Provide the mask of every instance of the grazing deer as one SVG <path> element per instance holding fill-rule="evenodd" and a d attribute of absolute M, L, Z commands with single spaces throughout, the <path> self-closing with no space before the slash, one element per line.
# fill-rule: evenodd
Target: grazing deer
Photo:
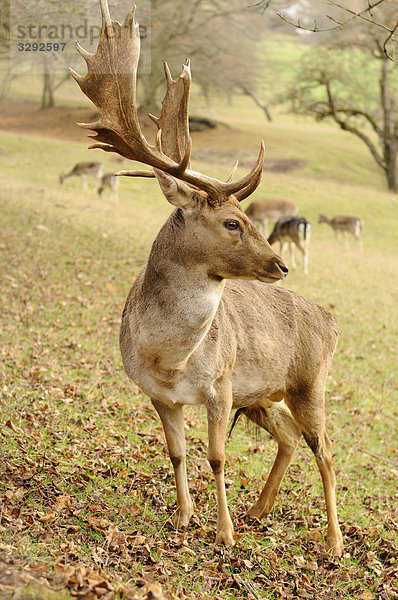
<path fill-rule="evenodd" d="M 336 239 L 337 241 L 337 235 L 338 231 L 343 232 L 346 247 L 349 248 L 347 233 L 351 234 L 359 244 L 360 248 L 362 249 L 361 231 L 363 226 L 363 220 L 357 217 L 351 216 L 344 216 L 344 215 L 333 217 L 335 218 L 329 219 L 325 214 L 320 214 L 319 217 L 318 223 L 327 223 L 334 230 Z"/>
<path fill-rule="evenodd" d="M 80 162 L 75 165 L 68 173 L 59 175 L 59 180 L 62 185 L 66 179 L 70 177 L 76 176 L 80 176 L 84 190 L 88 190 L 87 181 L 87 175 L 92 175 L 96 179 L 97 187 L 102 177 L 103 171 L 103 164 L 99 162 Z"/>
<path fill-rule="evenodd" d="M 110 201 L 118 201 L 119 179 L 115 173 L 105 173 L 101 178 L 97 190 L 97 192 L 101 198 L 103 192 L 104 192 L 105 188 L 108 188 L 110 193 Z"/>
<path fill-rule="evenodd" d="M 279 199 L 260 199 L 252 202 L 245 211 L 247 216 L 251 219 L 251 221 L 263 228 L 263 234 L 266 238 L 268 234 L 268 223 L 276 223 L 281 217 L 293 216 L 298 214 L 298 209 L 297 205 L 290 201 Z"/>
<path fill-rule="evenodd" d="M 96 132 L 94 147 L 114 152 L 152 167 L 151 171 L 126 171 L 121 174 L 155 176 L 166 200 L 176 208 L 155 238 L 147 263 L 132 286 L 123 311 L 120 335 L 120 346 L 124 367 L 129 376 L 151 400 L 162 421 L 177 488 L 177 507 L 174 517 L 175 527 L 186 526 L 194 512 L 187 481 L 183 407 L 186 403 L 203 405 L 207 412 L 209 444 L 208 457 L 215 478 L 218 510 L 216 542 L 233 545 L 233 526 L 228 510 L 224 479 L 225 435 L 231 409 L 236 408 L 273 435 L 279 446 L 275 463 L 257 502 L 248 513 L 254 517 L 266 516 L 272 508 L 285 473 L 302 435 L 313 452 L 322 477 L 328 520 L 326 547 L 334 555 L 342 554 L 342 539 L 337 517 L 331 443 L 325 429 L 324 389 L 338 335 L 338 326 L 335 317 L 318 305 L 284 289 L 263 284 L 278 282 L 286 276 L 288 269 L 246 216 L 239 203 L 255 190 L 261 179 L 264 157 L 263 142 L 256 164 L 249 174 L 237 181 L 221 181 L 190 169 L 191 142 L 188 123 L 190 68 L 187 60 L 178 79 L 173 80 L 165 64 L 167 88 L 159 118 L 152 117 L 159 127 L 155 145 L 148 144 L 140 128 L 136 105 L 136 78 L 140 40 L 133 7 L 122 25 L 111 20 L 107 0 L 100 0 L 103 24 L 97 51 L 93 55 L 76 46 L 87 62 L 88 72 L 84 77 L 70 71 L 83 91 L 96 105 L 100 113 L 99 121 L 81 125 Z"/>
<path fill-rule="evenodd" d="M 280 253 L 282 256 L 285 243 L 289 243 L 290 249 L 291 267 L 295 270 L 296 266 L 294 249 L 296 246 L 303 256 L 303 268 L 304 274 L 308 274 L 309 248 L 312 227 L 310 222 L 304 216 L 282 217 L 276 223 L 273 230 L 268 238 L 268 243 L 271 245 L 278 241 L 280 242 Z"/>

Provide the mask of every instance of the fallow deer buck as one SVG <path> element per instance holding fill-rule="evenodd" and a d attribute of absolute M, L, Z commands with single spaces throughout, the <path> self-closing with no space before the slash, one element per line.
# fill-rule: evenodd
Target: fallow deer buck
<path fill-rule="evenodd" d="M 339 231 L 344 233 L 345 246 L 349 248 L 347 233 L 350 233 L 358 243 L 362 250 L 362 246 L 361 233 L 363 225 L 363 220 L 357 217 L 351 216 L 340 215 L 330 219 L 324 214 L 320 214 L 318 222 L 321 223 L 326 223 L 334 230 L 336 239 L 337 241 L 337 235 Z"/>
<path fill-rule="evenodd" d="M 103 164 L 99 162 L 79 162 L 66 174 L 63 173 L 59 175 L 59 180 L 62 185 L 66 179 L 74 176 L 78 176 L 81 178 L 83 189 L 86 190 L 88 189 L 87 180 L 87 175 L 91 175 L 96 179 L 97 188 L 103 174 Z"/>
<path fill-rule="evenodd" d="M 263 234 L 266 238 L 268 235 L 268 227 L 269 223 L 273 224 L 283 217 L 293 216 L 298 214 L 298 208 L 296 204 L 290 201 L 281 199 L 259 199 L 253 201 L 247 208 L 245 212 L 252 222 L 263 228 Z"/>
<path fill-rule="evenodd" d="M 97 190 L 98 195 L 101 197 L 105 189 L 109 189 L 110 201 L 117 201 L 118 199 L 119 183 L 119 179 L 115 173 L 105 173 L 101 178 Z"/>
<path fill-rule="evenodd" d="M 267 515 L 273 507 L 280 485 L 302 435 L 314 453 L 323 480 L 328 520 L 326 547 L 334 555 L 342 554 L 342 539 L 337 517 L 331 443 L 325 429 L 324 386 L 338 336 L 338 326 L 335 317 L 318 305 L 282 288 L 263 285 L 284 279 L 288 269 L 240 208 L 239 202 L 250 195 L 260 182 L 264 157 L 264 144 L 252 172 L 239 180 L 223 182 L 190 169 L 191 142 L 188 125 L 188 104 L 191 79 L 189 61 L 185 61 L 180 78 L 173 80 L 165 64 L 167 88 L 159 118 L 152 117 L 159 128 L 155 145 L 149 144 L 141 132 L 136 107 L 136 78 L 140 40 L 133 7 L 122 25 L 111 20 L 107 0 L 100 0 L 103 21 L 98 50 L 90 55 L 78 45 L 78 50 L 87 62 L 88 72 L 84 77 L 71 72 L 83 91 L 96 105 L 100 113 L 99 121 L 81 126 L 96 132 L 94 148 L 99 148 L 151 166 L 153 171 L 124 172 L 120 174 L 155 176 L 166 199 L 175 209 L 158 234 L 146 264 L 130 290 L 122 316 L 120 344 L 124 367 L 129 376 L 151 400 L 162 421 L 176 482 L 177 504 L 174 520 L 175 527 L 186 527 L 194 510 L 187 483 L 183 406 L 198 404 L 206 407 L 209 439 L 208 458 L 215 477 L 218 509 L 216 542 L 233 544 L 233 526 L 228 510 L 224 479 L 225 435 L 231 408 L 238 408 L 250 419 L 271 433 L 279 445 L 275 463 L 257 502 L 248 513 L 255 518 Z"/>
<path fill-rule="evenodd" d="M 303 270 L 304 274 L 308 274 L 309 248 L 312 226 L 310 222 L 303 216 L 281 217 L 276 223 L 273 230 L 268 238 L 268 243 L 272 245 L 279 240 L 280 246 L 280 254 L 283 255 L 283 250 L 286 243 L 290 245 L 290 263 L 292 268 L 296 269 L 295 254 L 295 246 L 303 254 Z"/>

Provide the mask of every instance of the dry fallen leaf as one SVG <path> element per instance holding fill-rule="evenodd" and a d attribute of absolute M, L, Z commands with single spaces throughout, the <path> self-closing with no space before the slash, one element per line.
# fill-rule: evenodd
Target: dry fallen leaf
<path fill-rule="evenodd" d="M 18 430 L 14 424 L 11 420 L 7 420 L 5 424 L 8 427 L 14 431 L 14 432 L 18 432 Z"/>
<path fill-rule="evenodd" d="M 154 584 L 149 585 L 147 596 L 148 600 L 167 600 L 163 593 L 161 588 L 159 584 Z"/>
<path fill-rule="evenodd" d="M 317 571 L 318 569 L 318 565 L 316 561 L 307 561 L 306 565 L 305 566 L 306 569 L 312 571 Z"/>
<path fill-rule="evenodd" d="M 55 521 L 56 517 L 55 513 L 53 511 L 49 511 L 49 512 L 39 518 L 39 521 L 46 524 L 51 523 L 54 521 Z"/>
<path fill-rule="evenodd" d="M 72 505 L 72 498 L 69 496 L 64 496 L 62 495 L 57 497 L 55 503 L 53 507 L 55 511 L 60 512 L 67 509 L 71 509 Z"/>
<path fill-rule="evenodd" d="M 321 532 L 320 530 L 310 531 L 310 536 L 311 540 L 318 542 L 321 538 Z"/>
<path fill-rule="evenodd" d="M 302 556 L 298 556 L 294 557 L 294 559 L 295 562 L 299 568 L 305 568 L 306 566 L 306 561 L 304 557 Z"/>

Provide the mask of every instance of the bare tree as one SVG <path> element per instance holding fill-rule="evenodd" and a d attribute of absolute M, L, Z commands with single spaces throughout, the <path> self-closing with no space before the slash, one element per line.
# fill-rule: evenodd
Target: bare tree
<path fill-rule="evenodd" d="M 74 45 L 79 32 L 77 30 L 79 25 L 84 37 L 84 28 L 81 24 L 97 4 L 97 0 L 87 0 L 83 3 L 76 0 L 65 2 L 61 0 L 28 0 L 24 3 L 10 3 L 10 0 L 4 0 L 1 5 L 0 18 L 0 56 L 7 67 L 2 69 L 4 75 L 2 85 L 2 91 L 4 96 L 8 88 L 11 79 L 24 74 L 41 76 L 42 83 L 41 108 L 48 108 L 55 105 L 55 92 L 69 79 L 68 66 L 74 62 L 75 56 Z M 86 30 L 88 35 L 92 34 L 87 25 Z"/>
<path fill-rule="evenodd" d="M 340 128 L 358 137 L 366 145 L 377 164 L 383 169 L 387 180 L 388 188 L 394 192 L 398 192 L 398 71 L 397 64 L 389 59 L 384 50 L 385 41 L 384 33 L 372 24 L 362 21 L 344 29 L 338 36 L 335 31 L 328 47 L 318 47 L 308 52 L 298 75 L 298 81 L 292 92 L 294 110 L 298 112 L 312 115 L 320 120 L 330 118 L 336 122 Z M 390 5 L 385 5 L 384 18 L 388 21 L 396 9 Z"/>
<path fill-rule="evenodd" d="M 256 61 L 254 57 L 255 40 L 260 34 L 262 22 L 261 16 L 239 0 L 152 0 L 152 52 L 151 73 L 140 76 L 139 81 L 141 88 L 141 110 L 152 112 L 156 110 L 160 102 L 159 91 L 163 83 L 162 61 L 166 59 L 172 71 L 178 69 L 182 59 L 186 54 L 191 57 L 196 81 L 207 98 L 211 90 L 229 95 L 242 84 L 254 90 L 256 82 Z"/>
<path fill-rule="evenodd" d="M 46 57 L 44 57 L 43 65 L 42 86 L 41 109 L 51 108 L 55 106 L 55 93 L 69 78 L 69 72 L 61 73 L 54 72 L 49 61 L 46 62 Z"/>

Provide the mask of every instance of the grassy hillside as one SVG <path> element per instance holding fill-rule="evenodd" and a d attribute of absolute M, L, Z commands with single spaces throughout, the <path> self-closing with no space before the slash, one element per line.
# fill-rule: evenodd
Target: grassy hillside
<path fill-rule="evenodd" d="M 295 598 L 397 598 L 397 506 L 396 502 L 397 454 L 397 295 L 396 291 L 398 214 L 396 197 L 384 191 L 382 178 L 360 142 L 332 127 L 287 118 L 268 125 L 247 99 L 230 106 L 215 105 L 214 111 L 227 125 L 194 137 L 194 148 L 205 152 L 193 167 L 224 178 L 237 155 L 246 163 L 254 159 L 262 136 L 267 144 L 267 159 L 300 159 L 301 167 L 288 173 L 266 172 L 256 196 L 284 197 L 295 201 L 314 226 L 308 277 L 300 271 L 290 273 L 285 286 L 326 306 L 340 318 L 341 337 L 327 387 L 328 428 L 334 443 L 339 513 L 346 546 L 344 558 L 335 561 L 324 555 L 323 541 L 326 519 L 319 476 L 309 450 L 301 444 L 283 485 L 275 510 L 264 523 L 247 523 L 242 516 L 262 488 L 275 453 L 275 443 L 239 424 L 227 446 L 227 494 L 236 532 L 236 546 L 230 550 L 214 549 L 215 495 L 211 472 L 206 462 L 206 430 L 203 410 L 191 408 L 186 411 L 190 484 L 196 507 L 195 517 L 185 533 L 174 533 L 168 520 L 174 509 L 175 488 L 159 422 L 149 402 L 123 374 L 117 340 L 121 310 L 131 281 L 143 265 L 154 237 L 171 210 L 152 180 L 123 179 L 117 205 L 81 190 L 80 182 L 72 179 L 59 186 L 58 174 L 80 160 L 104 160 L 107 171 L 116 169 L 110 157 L 72 142 L 0 132 L 1 228 L 0 250 L 1 272 L 1 462 L 0 597 L 24 589 L 24 598 L 51 599 L 162 597 L 186 599 Z M 364 218 L 364 251 L 335 242 L 332 230 L 316 223 L 319 211 L 330 214 L 349 213 Z"/>

